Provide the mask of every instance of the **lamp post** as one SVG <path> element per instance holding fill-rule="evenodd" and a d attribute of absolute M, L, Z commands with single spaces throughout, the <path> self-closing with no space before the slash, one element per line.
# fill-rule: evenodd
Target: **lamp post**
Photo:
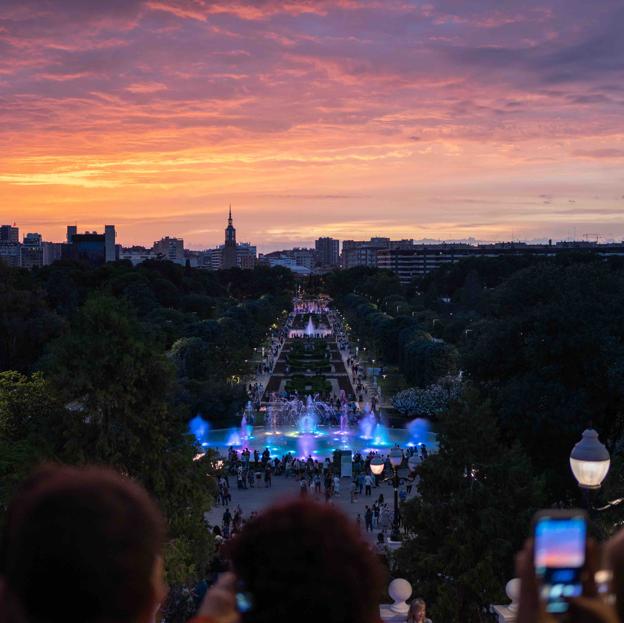
<path fill-rule="evenodd" d="M 590 428 L 584 431 L 581 439 L 573 448 L 570 455 L 570 465 L 574 476 L 585 497 L 588 509 L 591 510 L 591 492 L 599 489 L 609 470 L 610 464 L 610 456 L 606 447 L 601 443 L 595 430 Z"/>
<path fill-rule="evenodd" d="M 392 530 L 390 539 L 393 541 L 401 541 L 400 528 L 399 508 L 398 503 L 398 491 L 400 483 L 400 479 L 398 475 L 398 471 L 403 459 L 403 452 L 397 444 L 390 452 L 389 456 L 393 471 L 392 483 L 394 491 L 394 513 Z"/>

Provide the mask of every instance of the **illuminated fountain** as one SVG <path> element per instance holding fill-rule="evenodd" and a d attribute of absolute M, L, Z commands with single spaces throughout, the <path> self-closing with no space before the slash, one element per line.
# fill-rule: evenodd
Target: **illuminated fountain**
<path fill-rule="evenodd" d="M 311 456 L 320 460 L 332 456 L 335 450 L 349 450 L 366 454 L 370 451 L 385 452 L 396 443 L 404 447 L 416 447 L 424 445 L 431 451 L 437 446 L 435 436 L 430 430 L 428 420 L 416 420 L 401 428 L 390 428 L 368 407 L 360 414 L 351 411 L 345 404 L 338 411 L 331 405 L 307 396 L 304 403 L 301 399 L 280 399 L 268 404 L 262 425 L 254 427 L 250 424 L 252 415 L 245 409 L 239 427 L 218 430 L 210 429 L 205 421 L 194 419 L 189 424 L 189 429 L 203 448 L 211 447 L 225 453 L 229 447 L 262 451 L 268 447 L 272 456 L 282 457 L 288 452 L 300 458 Z"/>
<path fill-rule="evenodd" d="M 364 439 L 369 440 L 374 438 L 375 432 L 378 425 L 378 422 L 374 412 L 370 409 L 370 405 L 368 403 L 365 405 L 363 417 L 359 420 L 359 426 L 361 433 L 361 437 Z"/>
<path fill-rule="evenodd" d="M 343 403 L 340 412 L 340 434 L 348 434 L 349 430 L 349 423 L 348 408 L 346 403 Z"/>
<path fill-rule="evenodd" d="M 306 406 L 305 411 L 299 419 L 297 425 L 298 431 L 302 434 L 315 434 L 317 422 L 316 420 L 315 409 L 312 397 L 308 394 L 306 401 Z"/>
<path fill-rule="evenodd" d="M 241 437 L 239 431 L 235 429 L 230 429 L 232 430 L 227 431 L 227 435 L 224 439 L 225 447 L 238 447 L 242 445 Z"/>
<path fill-rule="evenodd" d="M 241 419 L 240 430 L 240 439 L 248 440 L 252 436 L 251 434 L 253 430 L 254 416 L 255 410 L 250 400 L 247 403 Z"/>
<path fill-rule="evenodd" d="M 189 428 L 190 432 L 194 435 L 198 443 L 203 446 L 208 446 L 208 434 L 210 430 L 210 424 L 206 420 L 201 417 L 201 415 L 198 415 L 189 422 Z"/>
<path fill-rule="evenodd" d="M 310 315 L 305 327 L 301 328 L 291 328 L 289 331 L 289 337 L 291 338 L 295 337 L 300 338 L 327 337 L 332 335 L 332 328 L 323 322 L 322 318 L 318 320 L 319 324 L 315 324 L 312 314 Z"/>
<path fill-rule="evenodd" d="M 426 445 L 429 450 L 436 450 L 436 439 L 429 429 L 429 424 L 425 419 L 411 422 L 408 429 L 400 423 L 397 428 L 390 428 L 387 421 L 367 405 L 359 412 L 356 402 L 348 402 L 349 395 L 354 392 L 338 379 L 331 379 L 333 396 L 338 395 L 338 408 L 332 401 L 324 402 L 316 395 L 292 392 L 288 396 L 284 391 L 285 385 L 280 377 L 278 386 L 264 400 L 260 420 L 252 403 L 248 402 L 240 418 L 240 424 L 236 423 L 229 429 L 211 430 L 208 422 L 198 416 L 189 423 L 189 430 L 203 449 L 210 447 L 226 454 L 228 447 L 261 452 L 267 447 L 271 455 L 281 457 L 288 453 L 301 458 L 311 456 L 315 459 L 331 458 L 336 450 L 347 450 L 364 455 L 371 451 L 385 453 L 396 443 L 404 447 Z M 332 338 L 335 315 L 329 308 L 329 301 L 325 299 L 310 300 L 299 298 L 293 302 L 294 310 L 284 327 L 290 338 L 304 340 L 297 347 L 297 352 L 311 352 L 315 356 L 319 344 L 315 337 Z M 308 377 L 318 373 L 306 368 L 302 375 Z M 306 355 L 299 358 L 304 362 L 313 358 Z M 337 369 L 330 359 L 331 370 Z M 338 372 L 327 376 L 339 377 Z"/>
<path fill-rule="evenodd" d="M 272 434 L 278 434 L 278 420 L 276 412 L 270 404 L 267 409 L 266 422 L 269 429 Z"/>

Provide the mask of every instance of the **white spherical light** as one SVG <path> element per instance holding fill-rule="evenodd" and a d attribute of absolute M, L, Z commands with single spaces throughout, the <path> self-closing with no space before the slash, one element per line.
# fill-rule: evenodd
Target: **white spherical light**
<path fill-rule="evenodd" d="M 389 456 L 390 462 L 393 467 L 397 468 L 401 465 L 403 458 L 403 454 L 401 448 L 396 446 L 390 450 Z"/>
<path fill-rule="evenodd" d="M 400 578 L 394 580 L 389 584 L 388 593 L 394 602 L 391 606 L 391 610 L 398 613 L 406 614 L 409 610 L 409 605 L 406 603 L 412 593 L 412 586 L 407 580 Z"/>
<path fill-rule="evenodd" d="M 570 465 L 573 473 L 580 487 L 588 489 L 599 489 L 609 470 L 610 464 L 610 456 L 605 446 L 599 441 L 597 432 L 592 429 L 588 429 L 583 432 L 582 439 L 574 447 L 570 455 Z"/>
<path fill-rule="evenodd" d="M 377 455 L 377 456 L 373 457 L 370 463 L 370 468 L 372 473 L 377 476 L 381 475 L 383 473 L 385 465 L 383 459 Z"/>

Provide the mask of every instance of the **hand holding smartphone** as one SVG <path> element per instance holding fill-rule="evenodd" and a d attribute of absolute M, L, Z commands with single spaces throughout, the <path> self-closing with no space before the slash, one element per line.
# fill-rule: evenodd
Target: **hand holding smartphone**
<path fill-rule="evenodd" d="M 567 613 L 569 606 L 568 599 L 582 596 L 582 576 L 586 561 L 587 533 L 587 517 L 585 511 L 578 510 L 547 510 L 538 512 L 534 519 L 534 562 L 536 574 L 540 584 L 540 597 L 548 613 L 555 615 Z"/>

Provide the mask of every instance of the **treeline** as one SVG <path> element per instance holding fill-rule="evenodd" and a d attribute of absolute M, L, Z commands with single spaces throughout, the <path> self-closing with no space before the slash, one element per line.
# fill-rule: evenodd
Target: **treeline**
<path fill-rule="evenodd" d="M 472 259 L 441 268 L 406 288 L 390 284 L 391 276 L 370 271 L 346 271 L 327 280 L 357 336 L 390 363 L 394 363 L 416 389 L 449 372 L 462 372 L 461 394 L 438 417 L 436 428 L 440 449 L 419 467 L 420 495 L 403 507 L 404 520 L 414 536 L 397 553 L 398 569 L 413 581 L 417 591 L 432 603 L 433 619 L 466 623 L 487 621 L 489 603 L 505 603 L 504 585 L 513 575 L 513 557 L 528 534 L 531 516 L 538 507 L 577 506 L 583 503 L 569 466 L 569 453 L 587 426 L 595 427 L 612 454 L 612 469 L 595 502 L 598 506 L 624 496 L 621 453 L 624 435 L 624 265 L 620 258 L 605 260 L 593 254 L 568 254 L 548 260 L 526 257 Z M 623 511 L 618 506 L 593 518 L 593 532 L 603 537 L 624 519 Z M 427 348 L 433 344 L 447 355 L 436 357 Z"/>
<path fill-rule="evenodd" d="M 429 387 L 441 377 L 456 371 L 457 351 L 453 345 L 439 337 L 440 332 L 432 316 L 438 316 L 432 310 L 428 310 L 413 297 L 409 298 L 394 274 L 369 268 L 358 268 L 334 273 L 327 277 L 329 290 L 344 313 L 355 334 L 360 338 L 362 346 L 372 349 L 383 365 L 397 366 L 409 384 L 419 388 Z"/>
<path fill-rule="evenodd" d="M 211 457 L 194 462 L 194 441 L 188 434 L 188 419 L 200 411 L 208 421 L 234 414 L 247 398 L 239 376 L 244 373 L 254 349 L 289 305 L 293 282 L 291 273 L 283 269 L 230 270 L 212 273 L 161 262 L 148 262 L 136 268 L 122 262 L 93 269 L 75 263 L 60 263 L 33 272 L 0 266 L 0 484 L 0 503 L 3 509 L 15 485 L 37 464 L 43 461 L 108 464 L 141 481 L 158 499 L 169 520 L 168 571 L 170 582 L 182 582 L 202 574 L 211 546 L 202 515 L 211 505 Z"/>

